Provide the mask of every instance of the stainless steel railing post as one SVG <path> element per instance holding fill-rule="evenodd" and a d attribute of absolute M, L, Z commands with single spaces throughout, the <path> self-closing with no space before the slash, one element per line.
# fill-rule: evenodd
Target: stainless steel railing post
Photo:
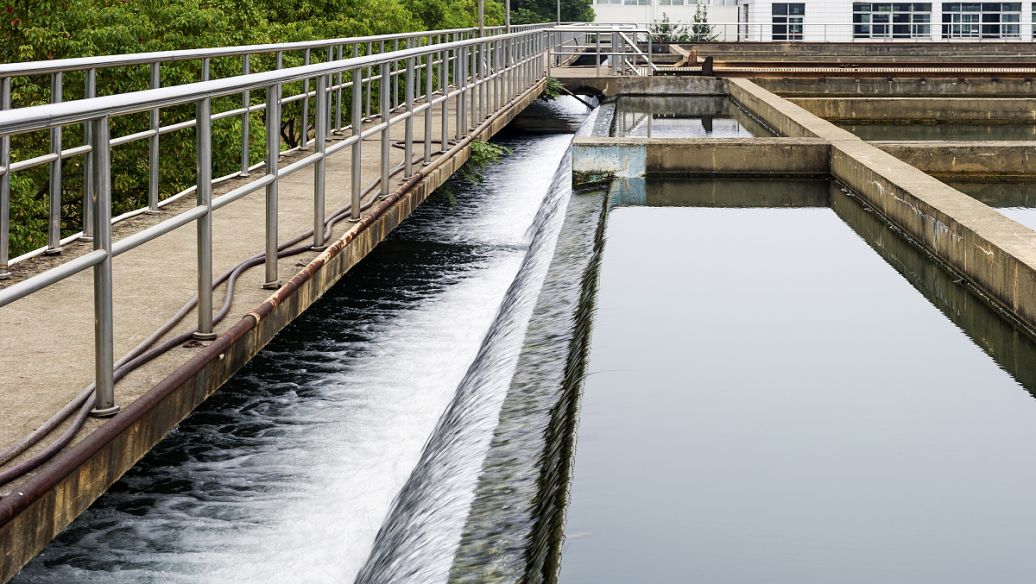
<path fill-rule="evenodd" d="M 351 147 L 351 216 L 352 220 L 358 220 L 360 216 L 362 195 L 361 188 L 362 167 L 361 149 L 362 141 L 361 137 L 363 120 L 362 115 L 363 67 L 357 67 L 351 71 L 352 89 L 351 109 L 352 117 L 352 135 L 357 138 Z"/>
<path fill-rule="evenodd" d="M 457 98 L 455 135 L 458 141 L 462 138 L 465 131 L 467 117 L 466 90 L 467 82 L 466 84 L 467 47 L 459 47 L 456 51 L 456 57 L 454 75 L 455 84 L 458 90 Z"/>
<path fill-rule="evenodd" d="M 150 113 L 150 129 L 153 133 L 149 139 L 149 165 L 148 198 L 148 213 L 155 214 L 159 213 L 159 196 L 160 138 L 159 134 L 160 124 L 160 113 L 158 108 L 151 108 Z M 152 63 L 151 69 L 150 88 L 155 89 L 160 88 L 160 63 Z"/>
<path fill-rule="evenodd" d="M 381 137 L 381 150 L 380 169 L 381 173 L 380 184 L 380 195 L 388 195 L 390 191 L 389 183 L 391 162 L 390 157 L 391 152 L 390 121 L 391 96 L 390 92 L 395 93 L 390 89 L 394 84 L 390 76 L 390 65 L 387 61 L 380 65 L 381 77 L 381 83 L 379 87 L 380 107 L 381 120 L 384 125 Z"/>
<path fill-rule="evenodd" d="M 405 86 L 405 105 L 407 112 L 407 116 L 404 122 L 404 178 L 410 178 L 413 174 L 414 120 L 415 84 L 415 68 L 414 57 L 406 59 L 405 68 L 405 78 L 404 82 Z"/>
<path fill-rule="evenodd" d="M 10 233 L 10 165 L 11 137 L 3 134 L 0 138 L 0 164 L 4 171 L 0 178 L 0 280 L 5 280 L 11 278 L 11 273 L 9 269 L 10 251 L 9 243 Z M 6 111 L 11 109 L 11 80 L 8 76 L 0 79 L 0 110 Z M 89 212 L 88 208 L 83 212 Z"/>
<path fill-rule="evenodd" d="M 111 175 L 111 157 L 109 117 L 104 116 L 90 122 L 93 126 L 91 155 L 94 159 L 94 197 L 92 211 L 95 215 L 96 234 L 93 249 L 106 252 L 105 258 L 93 267 L 94 303 L 94 317 L 95 387 L 94 406 L 90 414 L 97 417 L 107 417 L 116 414 L 120 408 L 115 404 L 114 391 L 113 287 L 112 268 Z"/>
<path fill-rule="evenodd" d="M 93 181 L 89 178 L 93 176 L 93 157 L 88 154 L 84 157 L 83 166 L 83 183 L 82 222 L 83 234 L 81 241 L 92 242 L 94 234 L 94 218 L 91 209 L 91 202 L 93 198 Z M 87 69 L 85 83 L 85 95 L 88 100 L 96 96 L 96 69 Z M 92 145 L 92 125 L 88 122 L 83 124 L 84 132 L 84 141 L 87 146 Z"/>
<path fill-rule="evenodd" d="M 50 128 L 50 139 L 51 153 L 57 157 L 50 163 L 49 184 L 49 205 L 48 242 L 45 254 L 50 255 L 60 254 L 62 250 L 61 244 L 62 192 L 62 128 L 59 124 Z M 63 74 L 59 72 L 53 74 L 51 78 L 51 98 L 50 103 L 61 103 L 63 95 Z"/>
<path fill-rule="evenodd" d="M 241 167 L 239 176 L 248 176 L 250 172 L 250 142 L 251 94 L 250 90 L 244 90 L 242 97 L 242 106 L 244 110 L 242 117 Z M 246 54 L 243 58 L 242 70 L 244 75 L 248 75 L 250 71 L 250 55 Z"/>
<path fill-rule="evenodd" d="M 445 153 L 448 149 L 448 144 L 450 139 L 449 130 L 449 51 L 445 49 L 442 53 L 442 60 L 439 72 L 440 82 L 440 88 L 442 93 L 441 110 L 441 114 L 440 151 Z"/>
<path fill-rule="evenodd" d="M 426 165 L 430 164 L 432 148 L 433 118 L 433 108 L 432 103 L 433 99 L 434 61 L 434 53 L 428 53 L 426 57 L 424 76 L 425 85 L 424 100 L 427 107 L 424 110 L 424 147 L 423 164 Z"/>
<path fill-rule="evenodd" d="M 326 182 L 326 151 L 328 131 L 328 76 L 320 75 L 316 81 L 316 90 L 315 143 L 314 150 L 319 157 L 314 164 L 314 201 L 313 242 L 312 249 L 319 251 L 326 248 L 324 233 Z"/>
<path fill-rule="evenodd" d="M 213 268 L 212 195 L 212 163 L 211 98 L 207 97 L 198 102 L 196 108 L 197 123 L 196 130 L 197 182 L 196 204 L 206 208 L 205 214 L 198 218 L 196 224 L 197 238 L 198 298 L 198 326 L 193 336 L 199 340 L 212 340 L 216 338 L 213 328 Z"/>
<path fill-rule="evenodd" d="M 310 83 L 308 78 L 303 80 L 301 115 L 301 137 L 299 143 L 300 149 L 306 149 L 308 145 L 309 109 L 309 91 Z M 304 52 L 304 59 L 303 66 L 309 66 L 311 59 L 311 50 L 307 48 Z"/>
<path fill-rule="evenodd" d="M 281 89 L 278 83 L 267 88 L 266 129 L 266 173 L 273 180 L 266 186 L 265 235 L 265 279 L 262 287 L 266 289 L 277 289 L 280 285 L 278 270 L 278 182 L 277 177 L 280 151 Z"/>

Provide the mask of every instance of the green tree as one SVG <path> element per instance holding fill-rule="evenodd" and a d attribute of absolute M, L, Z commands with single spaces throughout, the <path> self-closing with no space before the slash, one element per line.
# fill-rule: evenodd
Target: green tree
<path fill-rule="evenodd" d="M 0 6 L 0 58 L 4 63 L 127 53 L 348 37 L 430 29 L 471 27 L 477 23 L 477 0 L 184 0 L 8 0 Z M 49 191 L 47 167 L 12 174 L 12 251 L 14 256 L 44 244 Z M 148 142 L 138 141 L 113 148 L 113 201 L 116 214 L 146 205 L 148 186 Z M 160 191 L 164 198 L 196 183 L 194 131 L 188 128 L 161 136 Z M 213 123 L 213 161 L 215 177 L 234 172 L 240 165 L 241 117 L 235 116 Z M 63 161 L 63 235 L 68 235 L 81 228 L 82 156 Z M 97 87 L 100 95 L 149 89 L 151 72 L 144 66 L 97 70 Z M 50 76 L 13 79 L 12 103 L 15 108 L 50 102 Z M 201 80 L 200 63 L 194 60 L 162 65 L 161 82 L 164 87 Z M 12 158 L 15 162 L 43 154 L 50 149 L 47 133 L 13 137 Z M 297 102 L 285 106 L 281 133 L 285 143 L 292 146 L 301 139 L 301 104 Z M 117 117 L 112 120 L 112 136 L 123 136 L 149 128 L 148 113 Z M 250 118 L 251 162 L 261 161 L 264 152 L 265 130 L 261 111 Z M 213 59 L 210 70 L 213 79 L 241 74 L 240 58 Z M 85 73 L 65 74 L 63 99 L 79 99 L 85 96 Z M 193 106 L 162 109 L 160 122 L 165 125 L 193 119 Z M 491 0 L 486 5 L 486 25 L 503 24 L 503 3 Z M 64 148 L 83 143 L 83 129 L 77 125 L 64 128 Z M 273 55 L 253 55 L 250 69 L 254 72 L 274 69 Z M 240 96 L 214 100 L 214 112 L 240 107 Z M 301 52 L 285 53 L 284 66 L 300 65 L 304 61 Z M 311 63 L 327 60 L 326 51 L 313 51 Z M 284 87 L 285 93 L 299 93 L 301 82 Z M 252 99 L 257 103 L 265 99 L 261 92 L 253 92 Z"/>

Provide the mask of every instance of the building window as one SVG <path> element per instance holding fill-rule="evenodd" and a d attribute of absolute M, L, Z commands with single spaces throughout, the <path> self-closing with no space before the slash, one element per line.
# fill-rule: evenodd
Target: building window
<path fill-rule="evenodd" d="M 1020 23 L 1021 9 L 1021 2 L 955 2 L 943 4 L 942 33 L 945 38 L 1019 38 L 1021 31 Z"/>
<path fill-rule="evenodd" d="M 853 6 L 853 38 L 887 38 L 906 39 L 931 37 L 931 17 L 932 3 L 877 2 L 873 3 L 855 2 Z"/>
<path fill-rule="evenodd" d="M 803 26 L 805 11 L 805 3 L 773 3 L 772 8 L 772 40 L 803 40 Z"/>

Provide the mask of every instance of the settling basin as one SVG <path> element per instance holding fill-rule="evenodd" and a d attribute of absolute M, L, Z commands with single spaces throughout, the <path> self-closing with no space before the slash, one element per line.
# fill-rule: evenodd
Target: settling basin
<path fill-rule="evenodd" d="M 617 137 L 671 138 L 675 137 L 696 138 L 745 138 L 774 136 L 771 132 L 725 96 L 700 96 L 654 97 L 624 96 L 617 99 L 611 135 Z"/>
<path fill-rule="evenodd" d="M 785 193 L 777 209 L 762 188 L 753 209 L 744 185 L 727 187 L 738 208 L 672 206 L 683 189 L 688 206 L 700 198 L 701 184 L 648 183 L 645 194 L 619 195 L 607 223 L 596 318 L 581 408 L 560 582 L 696 581 L 718 583 L 1028 582 L 1036 580 L 1036 563 L 1028 544 L 1036 534 L 1036 377 L 1032 372 L 1036 351 L 1031 339 L 977 300 L 948 273 L 836 187 L 825 204 L 814 208 L 816 185 L 785 184 L 785 190 L 803 193 L 800 206 L 789 204 Z M 665 207 L 628 206 L 638 198 L 648 205 L 664 200 Z"/>

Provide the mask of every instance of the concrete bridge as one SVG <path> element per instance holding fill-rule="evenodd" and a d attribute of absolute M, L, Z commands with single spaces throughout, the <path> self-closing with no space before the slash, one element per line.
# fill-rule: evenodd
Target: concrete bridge
<path fill-rule="evenodd" d="M 1021 174 L 1036 145 L 1023 142 L 943 145 L 892 141 L 870 144 L 828 121 L 880 119 L 897 110 L 906 119 L 1026 119 L 1034 107 L 1027 93 L 1036 69 L 1036 54 L 1021 48 L 1025 61 L 1005 72 L 988 70 L 1009 48 L 961 47 L 972 66 L 888 63 L 888 52 L 868 49 L 796 50 L 799 64 L 767 62 L 782 47 L 757 45 L 747 57 L 730 47 L 700 47 L 700 57 L 716 56 L 714 76 L 702 76 L 702 65 L 670 67 L 682 54 L 656 58 L 644 30 L 583 27 L 531 28 L 477 38 L 468 30 L 0 66 L 0 184 L 0 381 L 0 449 L 0 582 L 8 579 L 194 409 L 356 264 L 471 156 L 473 142 L 489 140 L 542 93 L 551 75 L 572 89 L 614 95 L 723 96 L 776 136 L 768 139 L 590 138 L 577 140 L 573 162 L 579 180 L 622 179 L 627 197 L 632 184 L 657 176 L 830 176 L 847 185 L 1025 326 L 1036 327 L 1036 234 L 930 176 Z M 10 178 L 19 172 L 48 167 L 52 206 L 47 247 L 11 259 L 8 245 Z M 112 222 L 111 150 L 134 140 L 151 142 L 149 206 Z M 199 61 L 203 77 L 198 83 L 97 98 L 96 69 L 147 65 L 157 81 L 163 63 Z M 197 182 L 187 191 L 162 198 L 158 181 L 160 136 L 192 127 L 197 135 Z M 59 97 L 63 77 L 84 74 L 88 99 L 11 110 L 11 80 L 23 75 L 49 75 Z M 60 233 L 61 161 L 74 157 L 86 160 L 83 231 L 67 239 Z M 241 120 L 241 170 L 225 177 L 212 177 L 212 123 L 229 118 Z M 252 162 L 249 125 L 261 111 L 265 127 L 280 127 L 284 107 L 301 107 L 302 143 L 286 150 L 276 132 L 267 132 L 263 161 Z M 250 55 L 303 53 L 306 65 L 249 74 Z M 50 153 L 30 160 L 11 161 L 10 140 L 21 136 L 49 137 Z M 150 129 L 126 136 L 110 135 L 112 117 L 149 113 Z M 210 63 L 219 58 L 241 59 L 242 76 L 210 80 Z M 160 109 L 194 107 L 191 122 L 161 126 Z M 61 128 L 78 124 L 88 129 L 86 145 L 62 145 Z M 974 98 L 995 93 L 1008 108 L 986 108 Z M 242 105 L 217 111 L 227 97 Z M 895 97 L 872 98 L 886 86 Z"/>

